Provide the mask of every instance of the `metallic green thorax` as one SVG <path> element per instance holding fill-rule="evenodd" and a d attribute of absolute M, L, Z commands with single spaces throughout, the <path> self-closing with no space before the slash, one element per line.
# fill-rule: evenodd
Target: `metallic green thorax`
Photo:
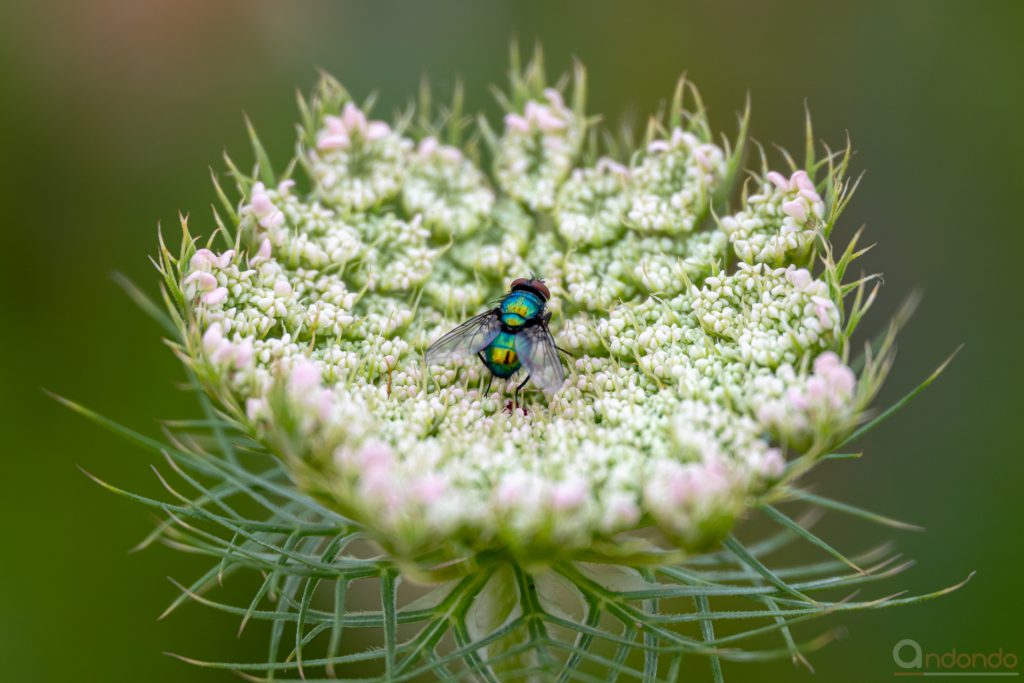
<path fill-rule="evenodd" d="M 484 363 L 496 377 L 507 378 L 514 374 L 522 365 L 516 350 L 516 333 L 543 313 L 545 304 L 542 298 L 530 291 L 517 290 L 512 292 L 504 298 L 500 307 L 501 311 L 502 330 L 481 353 Z"/>

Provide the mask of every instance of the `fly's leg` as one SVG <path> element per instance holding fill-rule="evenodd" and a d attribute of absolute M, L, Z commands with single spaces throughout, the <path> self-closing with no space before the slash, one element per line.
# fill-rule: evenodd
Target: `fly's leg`
<path fill-rule="evenodd" d="M 518 396 L 521 389 L 526 385 L 530 378 L 530 375 L 526 375 L 528 376 L 516 387 L 514 394 L 514 407 L 519 409 L 520 405 L 518 400 Z M 525 413 L 525 407 L 524 410 Z"/>
<path fill-rule="evenodd" d="M 488 373 L 488 380 L 486 388 L 484 392 L 485 397 L 489 395 L 494 375 L 486 361 L 482 351 L 478 351 L 476 355 L 480 359 Z"/>

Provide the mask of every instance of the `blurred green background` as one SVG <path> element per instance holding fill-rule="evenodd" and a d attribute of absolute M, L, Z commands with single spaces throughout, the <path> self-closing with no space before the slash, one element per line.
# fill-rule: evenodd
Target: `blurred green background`
<path fill-rule="evenodd" d="M 813 475 L 826 493 L 928 526 L 926 534 L 895 533 L 900 548 L 921 564 L 889 587 L 926 591 L 956 582 L 973 569 L 979 573 L 971 585 L 945 599 L 909 608 L 829 619 L 848 628 L 848 637 L 811 658 L 822 681 L 865 681 L 891 678 L 894 642 L 911 637 L 932 651 L 1024 651 L 1021 625 L 1022 497 L 1020 258 L 1024 98 L 1024 15 L 1018 2 L 865 1 L 844 3 L 373 2 L 170 1 L 95 0 L 82 2 L 9 2 L 0 7 L 0 113 L 5 162 L 0 169 L 0 207 L 5 225 L 3 371 L 4 474 L 0 579 L 0 676 L 9 681 L 216 681 L 231 676 L 189 667 L 161 654 L 165 650 L 226 660 L 264 657 L 265 643 L 260 637 L 234 638 L 237 621 L 192 605 L 162 623 L 154 620 L 176 593 L 163 576 L 192 579 L 203 562 L 160 548 L 129 556 L 126 551 L 152 527 L 146 511 L 99 489 L 75 469 L 77 464 L 132 490 L 157 491 L 147 457 L 64 410 L 41 393 L 46 387 L 151 433 L 158 418 L 191 414 L 189 399 L 174 387 L 181 374 L 155 327 L 133 307 L 107 277 L 116 269 L 155 292 L 155 276 L 145 257 L 154 252 L 156 223 L 174 228 L 178 211 L 192 212 L 194 231 L 209 231 L 212 194 L 207 171 L 225 148 L 247 160 L 241 111 L 251 115 L 276 161 L 287 159 L 293 146 L 294 89 L 311 87 L 318 67 L 334 73 L 360 98 L 376 87 L 387 112 L 412 97 L 424 70 L 442 85 L 458 74 L 466 81 L 470 107 L 494 108 L 485 86 L 504 78 L 509 40 L 543 41 L 552 69 L 565 69 L 574 55 L 586 61 L 592 79 L 590 109 L 616 119 L 631 111 L 645 115 L 667 94 L 683 69 L 699 84 L 718 130 L 734 131 L 735 112 L 751 92 L 756 138 L 800 150 L 804 99 L 808 100 L 819 136 L 839 146 L 848 129 L 856 146 L 855 168 L 868 173 L 846 217 L 840 240 L 863 222 L 879 246 L 866 263 L 885 274 L 883 300 L 872 320 L 877 327 L 909 291 L 919 286 L 927 296 L 901 341 L 901 358 L 882 400 L 889 403 L 963 342 L 965 349 L 937 386 L 865 441 L 866 458 L 832 465 Z M 825 522 L 822 530 L 854 552 L 891 533 L 838 519 Z M 728 665 L 726 680 L 813 680 L 784 661 L 766 666 Z M 806 637 L 825 626 L 804 627 Z"/>

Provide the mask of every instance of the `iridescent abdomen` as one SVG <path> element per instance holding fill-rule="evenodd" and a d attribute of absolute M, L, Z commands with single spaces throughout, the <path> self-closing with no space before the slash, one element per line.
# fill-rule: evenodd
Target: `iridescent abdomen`
<path fill-rule="evenodd" d="M 482 351 L 487 366 L 493 374 L 501 378 L 507 378 L 514 374 L 520 367 L 521 363 L 516 352 L 516 345 L 515 334 L 503 331 Z"/>

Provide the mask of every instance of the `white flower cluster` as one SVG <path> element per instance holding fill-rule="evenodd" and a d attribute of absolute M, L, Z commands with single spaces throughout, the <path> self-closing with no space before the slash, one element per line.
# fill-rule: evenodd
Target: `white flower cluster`
<path fill-rule="evenodd" d="M 727 239 L 723 233 L 717 230 L 706 230 L 690 235 L 684 242 L 677 237 L 648 237 L 641 240 L 643 255 L 639 257 L 633 270 L 634 276 L 645 290 L 663 295 L 675 295 L 688 289 L 691 283 L 712 272 L 716 266 L 724 263 L 726 259 Z"/>
<path fill-rule="evenodd" d="M 570 245 L 600 246 L 613 241 L 621 235 L 624 228 L 622 218 L 628 206 L 628 197 L 626 193 L 629 171 L 626 167 L 607 158 L 601 158 L 594 168 L 577 168 L 561 188 L 556 208 L 556 220 L 559 233 Z"/>
<path fill-rule="evenodd" d="M 725 174 L 725 156 L 721 148 L 709 142 L 703 142 L 695 135 L 677 128 L 672 133 L 668 140 L 655 140 L 648 144 L 645 156 L 632 172 L 632 202 L 627 214 L 628 221 L 639 231 L 675 234 L 693 231 L 710 206 L 710 198 Z"/>
<path fill-rule="evenodd" d="M 473 547 L 504 547 L 518 553 L 568 552 L 652 523 L 683 548 L 695 549 L 719 537 L 750 500 L 784 473 L 784 448 L 850 421 L 855 407 L 855 378 L 832 351 L 840 339 L 840 314 L 826 283 L 794 264 L 741 263 L 727 270 L 730 236 L 713 226 L 708 203 L 726 177 L 722 150 L 681 131 L 653 144 L 631 170 L 609 160 L 574 169 L 582 123 L 550 89 L 545 104 L 534 102 L 508 116 L 496 159 L 497 198 L 468 154 L 426 136 L 415 142 L 382 122 L 371 122 L 351 104 L 326 117 L 310 158 L 312 189 L 301 195 L 292 183 L 250 185 L 238 216 L 242 253 L 198 250 L 182 268 L 182 290 L 199 333 L 193 351 L 205 378 L 228 389 L 252 432 L 285 458 L 298 483 L 366 525 L 392 551 L 411 554 L 448 538 Z M 502 295 L 511 278 L 544 274 L 551 289 L 552 330 L 558 343 L 571 352 L 564 388 L 551 397 L 526 385 L 526 408 L 513 409 L 503 382 L 485 395 L 488 372 L 476 358 L 427 369 L 421 357 L 428 344 Z M 734 218 L 758 216 L 768 226 L 769 204 L 794 219 L 793 202 L 805 201 L 805 217 L 822 215 L 807 190 L 808 177 L 797 174 L 767 200 L 752 197 Z"/>
<path fill-rule="evenodd" d="M 559 91 L 549 87 L 544 93 L 547 104 L 533 100 L 527 101 L 522 113 L 508 113 L 505 118 L 505 130 L 497 149 L 495 163 L 495 176 L 500 187 L 511 197 L 534 209 L 550 210 L 554 206 L 559 187 L 572 169 L 583 135 L 583 124 L 565 104 Z"/>
<path fill-rule="evenodd" d="M 792 266 L 773 270 L 762 264 L 753 266 L 741 262 L 733 275 L 708 277 L 701 288 L 694 287 L 692 304 L 695 317 L 709 334 L 735 342 L 739 359 L 773 367 L 784 362 L 794 363 L 806 350 L 819 351 L 827 348 L 836 340 L 839 329 L 839 310 L 829 296 L 828 287 L 823 281 L 813 279 L 809 271 Z"/>
<path fill-rule="evenodd" d="M 402 191 L 403 203 L 408 214 L 422 214 L 425 225 L 441 236 L 463 237 L 473 232 L 487 220 L 494 202 L 493 192 L 489 189 L 483 175 L 471 161 L 456 147 L 440 144 L 435 137 L 427 137 L 420 141 L 416 151 L 411 157 L 408 173 Z"/>
<path fill-rule="evenodd" d="M 856 377 L 834 352 L 826 351 L 815 358 L 812 375 L 799 377 L 791 365 L 782 366 L 771 385 L 762 387 L 766 397 L 774 394 L 777 398 L 764 400 L 757 409 L 757 417 L 762 424 L 772 427 L 785 442 L 799 444 L 804 443 L 816 433 L 826 432 L 830 429 L 846 427 L 849 420 L 849 407 L 855 398 Z"/>
<path fill-rule="evenodd" d="M 670 460 L 657 462 L 645 487 L 645 501 L 653 516 L 686 547 L 699 546 L 703 539 L 718 537 L 712 527 L 721 523 L 728 528 L 744 501 L 744 485 L 749 486 L 751 476 L 762 481 L 776 479 L 783 474 L 785 462 L 780 450 L 768 445 L 756 436 L 759 428 L 754 420 L 734 413 L 714 403 L 685 401 L 672 419 L 669 433 L 674 447 L 680 452 L 691 456 L 682 461 Z"/>
<path fill-rule="evenodd" d="M 249 203 L 241 208 L 242 227 L 251 233 L 253 240 L 266 243 L 260 253 L 264 259 L 269 257 L 271 247 L 275 248 L 277 260 L 294 267 L 322 268 L 332 264 L 341 264 L 358 259 L 363 253 L 363 246 L 354 228 L 337 218 L 335 212 L 325 208 L 317 201 L 303 202 L 290 193 L 295 183 L 289 180 L 281 183 L 274 189 L 267 189 L 262 182 L 256 182 L 250 192 Z"/>
<path fill-rule="evenodd" d="M 327 116 L 324 120 L 324 128 L 318 133 L 315 148 L 309 152 L 310 169 L 317 182 L 318 194 L 330 205 L 349 210 L 365 210 L 393 197 L 399 192 L 404 178 L 408 141 L 402 138 L 385 122 L 368 120 L 365 114 L 352 103 L 347 103 L 340 116 Z"/>
<path fill-rule="evenodd" d="M 721 218 L 720 228 L 728 235 L 737 256 L 746 263 L 765 263 L 777 266 L 803 261 L 813 244 L 825 210 L 825 205 L 806 171 L 800 170 L 793 173 L 789 179 L 775 171 L 767 174 L 760 193 L 748 197 L 743 210 L 734 215 Z"/>

